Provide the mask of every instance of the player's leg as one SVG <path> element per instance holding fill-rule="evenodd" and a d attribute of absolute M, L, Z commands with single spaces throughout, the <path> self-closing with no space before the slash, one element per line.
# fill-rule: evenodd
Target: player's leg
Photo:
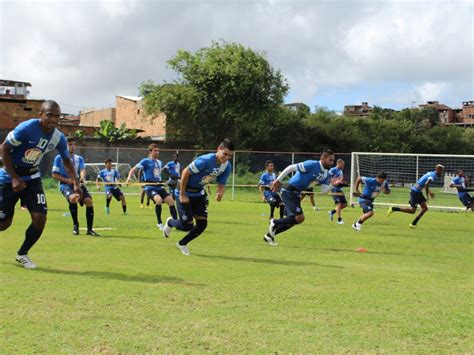
<path fill-rule="evenodd" d="M 140 208 L 144 208 L 145 207 L 144 204 L 144 198 L 146 194 L 145 190 L 142 186 L 140 201 Z"/>
<path fill-rule="evenodd" d="M 123 209 L 123 214 L 127 214 L 127 208 L 125 196 L 119 189 L 118 192 L 120 193 L 119 200 L 121 201 L 122 211 Z"/>
<path fill-rule="evenodd" d="M 311 207 L 312 205 L 313 210 L 317 211 L 318 209 L 315 202 L 314 196 L 314 192 L 309 194 L 310 201 Z"/>
<path fill-rule="evenodd" d="M 374 213 L 373 210 L 373 202 L 371 201 L 362 201 L 359 203 L 363 211 L 363 213 L 359 218 L 352 226 L 354 230 L 359 231 L 362 229 L 362 224 L 368 219 L 372 217 Z"/>
<path fill-rule="evenodd" d="M 169 207 L 170 214 L 173 219 L 177 219 L 177 211 L 175 205 L 175 201 L 172 196 L 167 193 L 165 189 L 162 189 L 161 196 L 163 200 Z"/>
<path fill-rule="evenodd" d="M 83 194 L 82 199 L 78 202 L 81 206 L 85 205 L 86 207 L 86 214 L 87 230 L 86 234 L 92 236 L 101 236 L 93 230 L 94 212 L 93 201 L 92 197 L 89 193 L 85 186 L 81 186 L 82 194 Z"/>
<path fill-rule="evenodd" d="M 270 192 L 265 191 L 265 195 L 264 196 L 265 200 L 268 204 L 270 208 L 270 214 L 269 218 L 272 219 L 274 218 L 274 212 L 276 205 L 275 206 L 276 201 L 272 193 Z"/>
<path fill-rule="evenodd" d="M 147 190 L 147 194 L 152 198 L 155 204 L 155 213 L 157 220 L 157 225 L 159 229 L 163 229 L 162 214 L 162 199 L 158 192 L 159 191 L 155 188 L 154 188 L 150 190 Z"/>
<path fill-rule="evenodd" d="M 410 207 L 403 207 L 391 206 L 387 211 L 387 216 L 389 216 L 394 212 L 400 212 L 412 214 L 416 213 L 417 205 L 424 201 L 426 202 L 426 200 L 423 195 L 424 194 L 413 191 L 410 191 L 410 199 L 409 201 Z"/>
<path fill-rule="evenodd" d="M 105 212 L 106 214 L 110 214 L 110 204 L 113 196 L 112 191 L 113 190 L 106 190 L 106 201 Z"/>
<path fill-rule="evenodd" d="M 187 245 L 193 240 L 203 233 L 207 226 L 207 219 L 208 213 L 207 209 L 208 205 L 208 201 L 207 194 L 203 196 L 197 196 L 189 197 L 190 202 L 189 203 L 193 216 L 194 214 L 195 223 L 191 230 L 177 243 L 177 246 L 181 251 L 184 255 L 190 255 Z"/>
<path fill-rule="evenodd" d="M 426 201 L 421 201 L 420 204 L 421 210 L 409 226 L 413 228 L 416 227 L 416 226 L 418 222 L 428 210 L 428 207 Z"/>
<path fill-rule="evenodd" d="M 73 222 L 73 235 L 79 235 L 78 209 L 78 203 L 80 196 L 74 192 L 72 187 L 68 185 L 62 185 L 61 188 L 61 192 L 66 199 L 68 203 L 68 208 L 70 212 L 71 218 Z"/>
<path fill-rule="evenodd" d="M 175 228 L 179 230 L 189 232 L 193 227 L 193 211 L 190 203 L 182 204 L 179 200 L 179 198 L 176 198 L 176 204 L 178 212 L 179 219 L 170 217 L 167 219 L 163 228 L 163 234 L 165 238 L 169 237 L 172 228 Z"/>
<path fill-rule="evenodd" d="M 19 193 L 13 191 L 11 184 L 0 184 L 0 231 L 3 231 L 7 229 L 11 226 L 13 219 L 15 206 L 19 198 Z"/>
<path fill-rule="evenodd" d="M 285 206 L 285 210 L 287 217 L 276 219 L 271 220 L 268 233 L 264 236 L 273 238 L 277 235 L 291 228 L 295 225 L 303 222 L 305 218 L 301 206 L 301 199 L 299 191 L 293 191 L 283 190 L 282 195 L 281 195 Z M 269 242 L 269 240 L 264 237 L 265 241 Z"/>

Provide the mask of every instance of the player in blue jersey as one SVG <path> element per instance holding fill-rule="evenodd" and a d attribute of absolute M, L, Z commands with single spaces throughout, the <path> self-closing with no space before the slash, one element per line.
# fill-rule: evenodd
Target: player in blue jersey
<path fill-rule="evenodd" d="M 179 180 L 181 172 L 181 165 L 178 160 L 178 153 L 174 153 L 173 156 L 173 160 L 169 162 L 164 166 L 163 171 L 164 171 L 168 174 L 169 178 L 168 179 L 167 184 L 169 188 L 169 192 L 172 197 L 175 198 L 174 193 L 175 190 L 179 182 Z"/>
<path fill-rule="evenodd" d="M 265 164 L 266 172 L 261 175 L 259 182 L 259 188 L 262 198 L 262 200 L 267 202 L 270 206 L 270 219 L 274 219 L 274 211 L 278 206 L 279 210 L 280 218 L 283 218 L 284 214 L 284 204 L 278 192 L 271 191 L 271 186 L 276 178 L 276 174 L 274 172 L 274 162 L 268 159 Z"/>
<path fill-rule="evenodd" d="M 347 207 L 347 201 L 343 192 L 342 187 L 347 186 L 347 183 L 344 179 L 343 170 L 345 166 L 344 160 L 338 159 L 336 163 L 336 167 L 334 167 L 329 170 L 329 174 L 332 178 L 336 178 L 340 181 L 337 186 L 334 186 L 331 191 L 332 195 L 335 205 L 335 209 L 331 210 L 328 214 L 331 221 L 335 220 L 334 219 L 334 215 L 338 216 L 337 217 L 337 224 L 344 224 L 342 217 L 342 210 Z"/>
<path fill-rule="evenodd" d="M 127 214 L 127 209 L 125 197 L 117 184 L 120 180 L 120 176 L 119 172 L 112 167 L 112 159 L 109 158 L 104 161 L 105 168 L 98 173 L 96 180 L 96 188 L 100 191 L 99 179 L 100 180 L 105 183 L 106 203 L 105 210 L 106 214 L 110 214 L 110 203 L 113 197 L 114 198 L 121 203 L 124 216 Z"/>
<path fill-rule="evenodd" d="M 415 228 L 418 222 L 426 212 L 428 209 L 427 203 L 427 199 L 423 194 L 423 189 L 425 189 L 427 197 L 435 198 L 435 194 L 428 188 L 431 182 L 441 178 L 444 171 L 444 165 L 437 164 L 434 171 L 428 172 L 421 177 L 411 188 L 410 193 L 410 198 L 409 203 L 411 207 L 407 208 L 403 208 L 394 206 L 390 207 L 387 211 L 387 216 L 389 216 L 394 212 L 401 212 L 413 214 L 416 213 L 417 205 L 421 205 L 421 210 L 420 212 L 409 226 L 411 228 Z"/>
<path fill-rule="evenodd" d="M 8 229 L 12 223 L 15 206 L 18 200 L 22 199 L 28 208 L 31 216 L 31 223 L 25 232 L 25 241 L 17 252 L 16 261 L 30 270 L 37 267 L 27 255 L 32 246 L 38 241 L 45 227 L 47 210 L 46 200 L 41 181 L 41 175 L 38 167 L 44 155 L 56 148 L 62 157 L 67 160 L 66 169 L 72 173 L 75 169 L 69 159 L 69 155 L 65 136 L 57 128 L 61 112 L 60 107 L 55 101 L 49 100 L 43 103 L 38 118 L 29 120 L 21 123 L 12 131 L 8 134 L 2 145 L 4 166 L 0 171 L 0 231 Z M 81 193 L 78 178 L 73 178 L 74 191 Z"/>
<path fill-rule="evenodd" d="M 301 205 L 301 192 L 317 183 L 322 184 L 322 193 L 328 193 L 331 187 L 328 169 L 334 165 L 334 152 L 327 150 L 322 153 L 319 161 L 313 160 L 308 160 L 301 163 L 291 165 L 284 169 L 273 183 L 272 187 L 272 191 L 278 191 L 282 185 L 283 179 L 291 173 L 295 173 L 290 179 L 287 186 L 283 188 L 281 194 L 285 207 L 285 213 L 287 217 L 278 219 L 271 219 L 268 232 L 264 236 L 264 241 L 272 246 L 276 246 L 275 236 L 293 227 L 294 225 L 303 223 L 305 217 Z"/>
<path fill-rule="evenodd" d="M 84 185 L 81 185 L 82 194 L 79 194 L 74 191 L 73 184 L 74 179 L 71 178 L 69 173 L 65 170 L 65 161 L 61 155 L 57 155 L 54 160 L 52 171 L 52 177 L 56 180 L 60 182 L 60 190 L 61 192 L 68 202 L 70 214 L 73 221 L 73 235 L 79 235 L 78 208 L 78 203 L 81 206 L 86 206 L 86 214 L 87 230 L 86 234 L 92 236 L 98 236 L 100 235 L 93 230 L 94 210 L 92 198 L 87 189 Z M 85 163 L 83 157 L 75 154 L 75 149 L 76 147 L 74 138 L 71 137 L 67 139 L 67 145 L 71 161 L 74 167 L 74 176 L 84 183 L 85 177 Z"/>
<path fill-rule="evenodd" d="M 162 211 L 162 203 L 165 202 L 169 207 L 170 213 L 173 218 L 177 218 L 177 213 L 176 208 L 174 205 L 174 200 L 167 192 L 164 187 L 161 176 L 162 170 L 162 162 L 158 159 L 160 151 L 158 145 L 153 143 L 149 145 L 148 153 L 148 157 L 143 159 L 130 170 L 126 183 L 128 183 L 137 170 L 142 169 L 143 179 L 145 184 L 144 189 L 146 193 L 155 203 L 155 212 L 157 219 L 157 226 L 162 231 L 163 227 L 161 215 Z"/>
<path fill-rule="evenodd" d="M 184 255 L 190 255 L 187 245 L 193 240 L 203 233 L 207 226 L 208 207 L 208 198 L 205 190 L 205 186 L 216 181 L 218 185 L 215 196 L 216 201 L 221 201 L 225 190 L 225 186 L 229 175 L 231 171 L 231 165 L 228 161 L 233 157 L 234 145 L 229 139 L 224 139 L 217 148 L 217 152 L 200 156 L 192 162 L 183 170 L 179 187 L 175 192 L 176 200 L 179 212 L 179 220 L 175 218 L 168 218 L 163 229 L 163 235 L 167 238 L 170 234 L 172 227 L 188 232 L 176 245 Z M 194 225 L 193 218 L 196 222 Z"/>
<path fill-rule="evenodd" d="M 385 194 L 391 193 L 387 179 L 387 175 L 385 172 L 381 172 L 375 177 L 357 177 L 355 187 L 354 195 L 359 197 L 359 204 L 363 211 L 363 213 L 356 222 L 353 223 L 352 226 L 355 231 L 361 231 L 363 223 L 374 215 L 373 206 L 373 202 L 378 195 L 382 192 Z M 364 188 L 361 194 L 359 189 L 361 183 L 364 184 Z"/>
<path fill-rule="evenodd" d="M 459 200 L 465 206 L 467 210 L 471 209 L 471 211 L 474 211 L 474 200 L 468 192 L 473 190 L 467 188 L 467 182 L 468 182 L 463 170 L 458 170 L 456 173 L 456 177 L 452 179 L 449 186 L 457 188 Z"/>

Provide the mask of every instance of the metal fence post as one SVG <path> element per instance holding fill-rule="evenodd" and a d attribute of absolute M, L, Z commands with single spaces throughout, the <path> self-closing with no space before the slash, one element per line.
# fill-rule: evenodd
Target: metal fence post
<path fill-rule="evenodd" d="M 231 200 L 234 201 L 235 197 L 235 175 L 236 157 L 237 153 L 235 150 L 232 162 L 232 195 Z"/>

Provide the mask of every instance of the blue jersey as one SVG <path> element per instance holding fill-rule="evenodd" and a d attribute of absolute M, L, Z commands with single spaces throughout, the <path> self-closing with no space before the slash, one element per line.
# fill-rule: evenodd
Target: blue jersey
<path fill-rule="evenodd" d="M 181 166 L 179 162 L 171 161 L 164 166 L 163 170 L 166 170 L 169 174 L 169 175 L 173 177 L 178 178 L 180 177 L 180 174 Z"/>
<path fill-rule="evenodd" d="M 188 168 L 190 174 L 186 188 L 186 194 L 189 196 L 197 196 L 202 195 L 205 193 L 203 189 L 204 186 L 215 181 L 220 185 L 225 185 L 231 170 L 231 166 L 228 160 L 221 165 L 217 160 L 216 153 L 212 153 L 200 156 L 189 165 Z M 179 194 L 178 189 L 176 193 Z"/>
<path fill-rule="evenodd" d="M 161 182 L 162 163 L 159 159 L 144 158 L 134 167 L 142 170 L 142 182 Z M 156 186 L 150 185 L 145 185 L 144 189 L 147 190 L 152 188 L 156 188 Z M 163 188 L 162 186 L 158 186 L 159 188 Z"/>
<path fill-rule="evenodd" d="M 372 201 L 379 195 L 382 185 L 385 190 L 389 191 L 389 184 L 387 180 L 385 180 L 382 184 L 378 182 L 376 178 L 365 177 L 361 177 L 361 180 L 364 185 L 364 188 L 362 193 L 360 197 L 359 198 L 359 202 L 368 201 Z"/>
<path fill-rule="evenodd" d="M 113 169 L 107 170 L 109 169 L 104 169 L 99 172 L 97 178 L 100 179 L 106 183 L 105 187 L 105 191 L 106 193 L 111 190 L 117 188 L 117 187 L 114 183 L 118 182 L 120 178 L 120 175 L 117 170 Z"/>
<path fill-rule="evenodd" d="M 288 184 L 294 186 L 298 190 L 302 191 L 308 188 L 313 186 L 318 183 L 324 185 L 329 185 L 329 173 L 327 169 L 325 169 L 320 161 L 312 160 L 308 160 L 297 164 L 297 171 L 294 176 L 290 178 Z"/>
<path fill-rule="evenodd" d="M 69 178 L 69 174 L 67 172 L 65 168 L 63 159 L 62 159 L 61 155 L 58 154 L 55 158 L 53 164 L 52 173 L 56 173 L 65 178 Z M 81 170 L 85 169 L 85 165 L 84 160 L 82 156 L 74 155 L 70 155 L 70 159 L 74 167 L 76 178 L 79 178 Z M 61 182 L 60 182 L 60 185 L 68 185 Z"/>
<path fill-rule="evenodd" d="M 428 172 L 421 177 L 411 188 L 412 191 L 417 192 L 422 192 L 423 189 L 429 181 L 435 181 L 438 177 L 435 171 L 431 171 L 433 172 Z"/>
<path fill-rule="evenodd" d="M 451 180 L 451 183 L 456 185 L 460 185 L 462 187 L 456 187 L 458 191 L 458 195 L 461 199 L 462 198 L 468 194 L 468 192 L 463 190 L 467 188 L 465 178 L 463 177 L 457 176 Z"/>
<path fill-rule="evenodd" d="M 31 119 L 21 123 L 12 131 L 7 136 L 6 140 L 7 144 L 3 148 L 9 150 L 14 168 L 23 181 L 26 181 L 41 177 L 38 167 L 44 155 L 56 148 L 64 159 L 69 159 L 69 154 L 67 148 L 67 144 L 65 136 L 57 129 L 48 134 L 43 131 L 40 126 L 40 119 Z M 0 183 L 11 183 L 11 177 L 3 167 L 0 171 Z"/>
<path fill-rule="evenodd" d="M 336 168 L 338 167 L 334 167 L 329 170 L 329 175 L 331 179 L 334 178 L 342 178 L 343 180 L 343 173 L 342 169 Z M 343 192 L 342 188 L 338 187 L 333 187 L 332 190 L 332 192 Z"/>
<path fill-rule="evenodd" d="M 264 192 L 264 196 L 265 196 L 270 193 L 271 193 L 270 187 L 274 180 L 276 180 L 276 175 L 277 174 L 273 173 L 266 172 L 262 174 L 259 181 L 259 185 L 264 187 L 265 188 Z"/>

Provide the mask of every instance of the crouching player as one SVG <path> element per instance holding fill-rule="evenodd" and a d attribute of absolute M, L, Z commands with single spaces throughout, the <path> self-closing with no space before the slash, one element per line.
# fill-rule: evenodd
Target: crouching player
<path fill-rule="evenodd" d="M 373 202 L 378 195 L 381 191 L 386 194 L 390 193 L 389 185 L 387 180 L 387 173 L 381 172 L 375 177 L 357 177 L 354 195 L 359 196 L 359 204 L 363 210 L 363 214 L 359 218 L 352 226 L 355 231 L 361 231 L 363 223 L 374 215 L 373 206 Z M 362 182 L 365 186 L 361 195 L 359 188 Z"/>
<path fill-rule="evenodd" d="M 218 183 L 215 200 L 219 202 L 222 198 L 224 193 L 226 183 L 231 170 L 231 166 L 229 160 L 233 157 L 234 145 L 229 139 L 225 139 L 218 147 L 216 153 L 212 153 L 200 156 L 182 171 L 179 189 L 175 191 L 176 201 L 179 215 L 179 219 L 168 218 L 165 223 L 163 230 L 164 237 L 169 237 L 172 227 L 188 232 L 177 244 L 177 248 L 185 255 L 190 255 L 187 245 L 193 240 L 203 233 L 207 226 L 207 215 L 208 198 L 204 186 L 215 181 Z M 195 218 L 196 224 L 192 223 Z"/>
<path fill-rule="evenodd" d="M 467 188 L 467 179 L 464 174 L 464 170 L 458 170 L 456 173 L 456 177 L 451 180 L 450 187 L 456 187 L 458 194 L 459 199 L 464 206 L 465 206 L 467 210 L 471 209 L 471 211 L 474 211 L 474 200 L 468 192 L 473 190 Z"/>
<path fill-rule="evenodd" d="M 260 192 L 262 196 L 262 200 L 267 202 L 270 206 L 270 219 L 274 219 L 274 212 L 275 208 L 279 207 L 279 214 L 282 219 L 284 215 L 284 204 L 278 192 L 271 191 L 270 187 L 276 178 L 274 171 L 274 165 L 273 161 L 269 160 L 265 162 L 266 172 L 262 174 L 260 178 L 259 185 Z"/>
<path fill-rule="evenodd" d="M 112 159 L 109 158 L 105 160 L 105 169 L 101 170 L 98 175 L 96 179 L 96 184 L 97 190 L 101 191 L 100 190 L 99 180 L 102 180 L 105 184 L 106 201 L 106 205 L 105 210 L 106 214 L 110 214 L 110 203 L 113 196 L 117 201 L 121 201 L 123 213 L 125 216 L 127 213 L 127 209 L 125 197 L 117 184 L 120 178 L 120 175 L 118 171 L 112 168 Z"/>

